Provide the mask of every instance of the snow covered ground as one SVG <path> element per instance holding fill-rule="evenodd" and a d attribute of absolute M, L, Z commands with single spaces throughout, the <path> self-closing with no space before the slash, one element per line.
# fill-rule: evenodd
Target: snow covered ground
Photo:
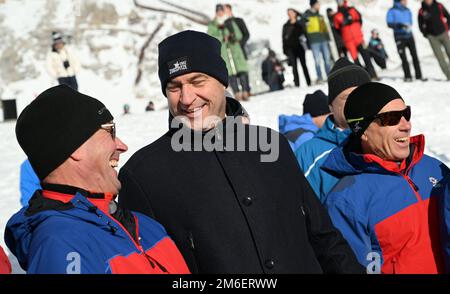
<path fill-rule="evenodd" d="M 430 79 L 428 82 L 403 83 L 403 75 L 391 32 L 384 23 L 385 14 L 392 1 L 381 0 L 369 2 L 365 7 L 359 7 L 364 17 L 364 28 L 367 37 L 370 29 L 377 27 L 380 31 L 391 59 L 388 63 L 388 70 L 379 72 L 382 81 L 396 88 L 412 108 L 413 134 L 424 133 L 426 138 L 426 153 L 438 158 L 450 166 L 450 82 L 444 81 L 444 77 L 432 53 L 427 40 L 422 37 L 415 25 L 416 41 L 424 75 Z M 168 128 L 168 111 L 164 104 L 164 100 L 157 87 L 152 87 L 152 93 L 159 96 L 160 101 L 155 112 L 145 113 L 144 108 L 147 101 L 132 98 L 132 78 L 126 77 L 129 69 L 125 69 L 121 78 L 111 81 L 101 79 L 92 72 L 87 70 L 82 72 L 79 77 L 81 91 L 100 99 L 111 109 L 115 116 L 119 136 L 129 147 L 129 151 L 123 155 L 119 165 L 123 165 L 134 152 L 161 136 Z M 19 199 L 19 165 L 26 157 L 16 142 L 14 130 L 15 122 L 0 122 L 0 200 L 0 236 L 4 234 L 4 227 L 9 217 L 20 208 Z M 245 15 L 253 40 L 269 38 L 275 51 L 281 52 L 280 35 L 282 25 L 286 19 L 285 13 L 287 7 L 294 7 L 300 10 L 307 9 L 307 1 L 245 0 L 241 1 L 226 1 L 235 4 L 235 14 Z M 256 96 L 243 104 L 251 116 L 251 123 L 266 126 L 277 129 L 277 119 L 279 114 L 302 114 L 302 104 L 305 94 L 321 89 L 327 92 L 326 84 L 307 88 L 289 88 L 283 91 Z M 39 78 L 15 82 L 8 91 L 13 94 L 21 90 L 18 100 L 19 112 L 38 93 L 51 85 L 51 81 L 43 74 Z M 213 13 L 215 1 L 187 0 L 182 3 L 191 3 L 201 11 Z M 7 20 L 15 24 L 10 15 L 14 15 L 14 9 L 22 12 L 23 7 L 9 6 L 3 11 L 0 3 L 0 14 L 8 15 Z M 308 52 L 307 58 L 311 76 L 315 77 L 314 65 L 311 52 Z M 124 102 L 131 104 L 131 114 L 123 116 L 120 111 Z M 16 28 L 19 35 L 20 29 L 29 31 L 35 24 L 31 21 Z M 416 19 L 419 1 L 409 1 Z M 121 2 L 119 10 L 127 10 L 130 6 L 123 3 L 127 1 L 104 1 L 103 2 Z M 335 8 L 335 0 L 324 6 L 323 10 L 329 6 Z M 14 272 L 22 272 L 14 260 Z M 445 6 L 450 7 L 450 0 L 443 0 Z M 3 238 L 0 237 L 0 245 L 5 248 Z M 27 9 L 28 13 L 40 7 Z M 191 25 L 195 29 L 202 29 L 197 25 Z M 289 75 L 287 75 L 287 83 L 291 83 Z M 125 52 L 120 52 L 119 60 Z M 110 53 L 109 59 L 116 57 Z M 141 2 L 153 3 L 149 0 Z"/>

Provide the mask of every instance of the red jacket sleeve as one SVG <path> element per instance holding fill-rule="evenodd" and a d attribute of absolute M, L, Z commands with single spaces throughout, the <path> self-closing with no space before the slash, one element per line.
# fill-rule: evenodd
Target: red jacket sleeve
<path fill-rule="evenodd" d="M 1 247 L 0 248 L 0 274 L 10 274 L 12 270 L 11 267 L 11 265 L 7 256 Z"/>

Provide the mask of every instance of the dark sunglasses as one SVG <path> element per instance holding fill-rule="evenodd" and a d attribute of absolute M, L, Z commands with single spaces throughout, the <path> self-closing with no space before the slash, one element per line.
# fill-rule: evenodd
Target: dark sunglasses
<path fill-rule="evenodd" d="M 374 120 L 379 119 L 382 126 L 393 126 L 397 125 L 400 121 L 403 116 L 407 120 L 405 121 L 410 121 L 411 115 L 411 110 L 410 106 L 407 106 L 404 110 L 398 111 L 392 111 L 380 113 L 371 118 Z"/>
<path fill-rule="evenodd" d="M 102 124 L 101 127 L 101 129 L 105 130 L 110 133 L 113 140 L 115 140 L 116 136 L 116 129 L 114 121 L 113 123 Z"/>

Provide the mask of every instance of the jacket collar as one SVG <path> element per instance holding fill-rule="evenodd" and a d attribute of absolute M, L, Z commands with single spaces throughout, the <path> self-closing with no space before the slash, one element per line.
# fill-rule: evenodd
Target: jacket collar
<path fill-rule="evenodd" d="M 109 214 L 109 206 L 111 202 L 117 197 L 111 193 L 100 193 L 90 192 L 83 189 L 67 185 L 51 184 L 42 184 L 43 191 L 42 192 L 42 196 L 47 199 L 57 200 L 66 203 L 71 202 L 74 197 L 79 194 L 86 198 L 90 202 L 99 209 L 106 214 Z"/>
<path fill-rule="evenodd" d="M 421 159 L 423 157 L 424 151 L 425 140 L 423 135 L 419 135 L 410 138 L 410 155 L 400 163 L 384 160 L 375 155 L 361 154 L 356 146 L 356 139 L 352 136 L 350 136 L 347 142 L 342 146 L 333 150 L 323 164 L 322 169 L 326 170 L 333 174 L 341 176 L 358 174 L 363 173 L 374 173 L 385 174 L 400 173 L 408 175 L 410 171 Z"/>
<path fill-rule="evenodd" d="M 351 132 L 351 130 L 349 129 L 342 130 L 342 131 L 335 127 L 335 126 L 332 114 L 328 116 L 324 124 L 321 129 L 320 129 L 316 135 L 316 137 L 320 138 L 321 139 L 332 143 L 336 145 L 340 145 L 344 143 Z"/>

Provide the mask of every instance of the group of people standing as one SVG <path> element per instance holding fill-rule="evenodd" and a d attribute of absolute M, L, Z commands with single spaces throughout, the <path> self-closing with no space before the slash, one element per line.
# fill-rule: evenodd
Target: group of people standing
<path fill-rule="evenodd" d="M 117 173 L 116 169 L 121 156 L 129 147 L 117 137 L 115 119 L 104 104 L 65 85 L 53 87 L 43 92 L 22 111 L 16 125 L 16 136 L 40 182 L 40 186 L 25 206 L 9 219 L 5 232 L 5 243 L 27 273 L 270 273 L 450 273 L 450 169 L 440 161 L 424 154 L 424 135 L 411 136 L 412 110 L 405 98 L 391 86 L 376 82 L 366 69 L 344 58 L 338 59 L 328 73 L 328 95 L 319 91 L 307 96 L 304 104 L 305 118 L 309 125 L 304 131 L 285 126 L 282 134 L 264 127 L 250 124 L 244 118 L 247 114 L 238 100 L 227 97 L 226 89 L 231 83 L 230 64 L 223 56 L 229 44 L 202 32 L 188 30 L 170 36 L 159 43 L 158 72 L 162 94 L 167 98 L 169 115 L 168 130 L 159 139 L 137 151 Z M 269 151 L 251 134 L 264 134 L 277 154 L 273 161 L 264 162 L 261 158 Z M 0 249 L 0 271 L 10 269 Z M 203 143 L 209 140 L 216 145 L 211 149 Z M 285 117 L 280 117 L 280 124 L 289 125 Z M 177 144 L 193 148 L 177 150 Z M 233 30 L 239 27 L 232 21 Z"/>
<path fill-rule="evenodd" d="M 372 29 L 370 39 L 366 44 L 362 29 L 363 21 L 361 13 L 346 0 L 337 0 L 338 7 L 336 12 L 329 7 L 326 12 L 332 35 L 330 32 L 324 18 L 320 13 L 320 0 L 310 0 L 310 8 L 303 14 L 292 8 L 287 9 L 288 20 L 283 26 L 282 34 L 283 52 L 287 57 L 288 63 L 292 68 L 295 86 L 300 86 L 300 80 L 298 70 L 298 59 L 303 71 L 304 77 L 308 86 L 312 83 L 306 60 L 306 50 L 312 50 L 314 59 L 317 79 L 316 83 L 322 83 L 326 78 L 322 71 L 323 66 L 327 77 L 334 62 L 334 58 L 330 48 L 331 35 L 335 42 L 339 58 L 349 55 L 356 64 L 362 65 L 359 56 L 363 58 L 364 66 L 373 81 L 380 80 L 373 65 L 372 60 L 382 69 L 387 69 L 386 62 L 388 56 L 385 46 L 381 40 L 378 29 Z M 450 62 L 450 46 L 449 31 L 450 15 L 443 4 L 434 0 L 424 0 L 418 14 L 419 27 L 424 37 L 428 39 L 440 66 L 448 81 L 449 80 Z M 401 59 L 405 82 L 412 82 L 412 76 L 407 57 L 406 50 L 410 51 L 415 71 L 415 79 L 423 81 L 428 81 L 423 76 L 412 31 L 413 21 L 412 13 L 408 6 L 408 0 L 394 0 L 394 5 L 387 13 L 386 21 L 388 27 L 393 29 L 398 53 Z M 271 87 L 275 90 L 283 88 L 281 86 Z M 279 69 L 272 67 L 274 72 L 279 73 Z"/>
<path fill-rule="evenodd" d="M 313 53 L 317 78 L 316 83 L 323 83 L 329 75 L 334 58 L 331 53 L 330 40 L 331 40 L 328 27 L 324 17 L 320 13 L 320 0 L 311 0 L 309 9 L 303 14 L 292 8 L 288 8 L 288 15 L 289 19 L 283 26 L 282 34 L 283 46 L 283 52 L 288 58 L 288 64 L 292 66 L 294 78 L 294 84 L 298 87 L 300 83 L 297 67 L 297 60 L 299 59 L 301 64 L 306 82 L 308 86 L 312 84 L 306 61 L 306 50 L 311 49 Z M 365 67 L 373 79 L 377 80 L 378 78 L 370 58 L 370 55 L 365 46 L 362 30 L 362 19 L 361 15 L 355 8 L 348 5 L 347 1 L 338 1 L 338 11 L 334 13 L 332 10 L 327 10 L 328 17 L 333 34 L 338 50 L 340 56 L 345 56 L 348 52 L 356 64 L 361 64 L 357 55 L 361 55 L 364 61 Z M 322 60 L 325 71 L 325 76 L 322 72 Z"/>

